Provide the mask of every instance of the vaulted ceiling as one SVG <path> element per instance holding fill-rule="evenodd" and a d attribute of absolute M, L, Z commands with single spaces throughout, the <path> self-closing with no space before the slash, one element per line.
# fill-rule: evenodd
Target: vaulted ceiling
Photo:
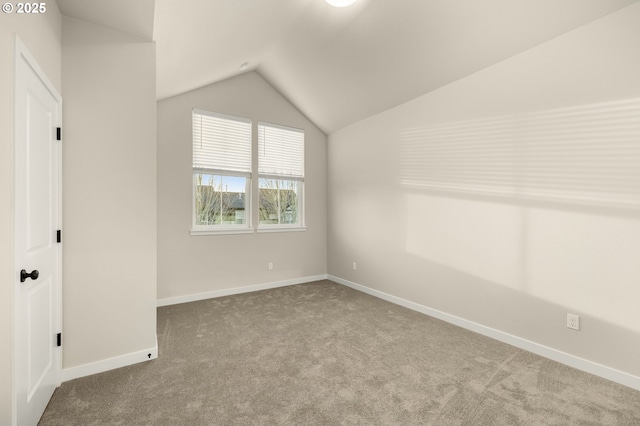
<path fill-rule="evenodd" d="M 348 8 L 335 8 L 320 0 L 56 0 L 63 14 L 113 28 L 157 43 L 157 98 L 162 99 L 226 79 L 244 72 L 256 71 L 321 129 L 328 134 L 352 123 L 422 95 L 633 3 L 639 0 L 359 0 Z"/>

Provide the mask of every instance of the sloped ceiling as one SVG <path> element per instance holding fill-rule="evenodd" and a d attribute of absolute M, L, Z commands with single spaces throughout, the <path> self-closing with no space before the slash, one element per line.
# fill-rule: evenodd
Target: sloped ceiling
<path fill-rule="evenodd" d="M 91 22 L 133 35 L 144 40 L 152 41 L 153 37 L 154 13 L 155 0 L 56 0 L 62 14 L 71 17 Z"/>
<path fill-rule="evenodd" d="M 295 105 L 322 130 L 328 134 L 352 123 L 422 95 L 633 3 L 639 0 L 361 0 L 349 7 L 335 8 L 320 0 L 154 0 L 57 0 L 63 13 L 129 32 L 149 36 L 149 9 L 155 7 L 153 38 L 157 44 L 157 98 L 162 99 L 246 72 L 255 70 Z M 249 63 L 245 71 L 240 70 L 242 63 Z"/>

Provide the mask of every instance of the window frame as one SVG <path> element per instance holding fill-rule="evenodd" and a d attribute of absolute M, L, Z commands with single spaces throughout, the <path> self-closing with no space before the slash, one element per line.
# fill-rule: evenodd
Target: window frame
<path fill-rule="evenodd" d="M 280 176 L 277 177 L 272 175 L 259 175 L 258 179 L 258 195 L 260 190 L 260 179 L 269 179 L 283 181 L 291 181 L 297 183 L 297 189 L 296 193 L 298 198 L 298 208 L 297 215 L 300 219 L 298 222 L 290 224 L 285 223 L 275 224 L 270 224 L 260 223 L 260 219 L 258 216 L 258 225 L 256 231 L 260 233 L 269 232 L 305 231 L 307 228 L 304 221 L 305 217 L 304 212 L 305 208 L 304 203 L 305 198 L 304 195 L 304 181 L 299 179 L 293 179 L 291 178 L 285 179 Z M 258 215 L 260 210 L 260 205 L 258 199 Z"/>
<path fill-rule="evenodd" d="M 252 225 L 252 202 L 251 204 L 253 183 L 252 174 L 254 161 L 253 154 L 253 124 L 252 120 L 242 117 L 233 116 L 194 108 L 191 115 L 192 138 L 191 143 L 191 207 L 192 213 L 190 235 L 209 235 L 254 233 L 255 229 Z M 194 121 L 194 116 L 197 114 L 241 122 L 249 125 L 250 129 L 249 145 L 251 172 L 245 172 L 215 168 L 194 167 L 194 140 L 195 136 Z M 205 175 L 225 177 L 240 177 L 245 178 L 245 224 L 240 224 L 198 225 L 196 222 L 196 175 Z"/>
<path fill-rule="evenodd" d="M 283 174 L 278 174 L 260 173 L 260 154 L 258 153 L 256 160 L 257 176 L 256 181 L 256 185 L 258 193 L 258 217 L 256 233 L 281 232 L 306 231 L 305 196 L 305 186 L 306 141 L 306 135 L 304 129 L 296 128 L 258 120 L 257 127 L 258 132 L 256 144 L 259 151 L 260 144 L 260 127 L 265 126 L 287 131 L 291 131 L 302 134 L 302 176 L 290 176 Z M 298 219 L 297 223 L 289 224 L 284 223 L 274 224 L 269 224 L 261 223 L 259 215 L 260 209 L 260 179 L 266 179 L 297 182 L 297 189 L 296 194 L 298 198 L 298 210 L 296 215 Z"/>
<path fill-rule="evenodd" d="M 192 129 L 191 152 L 191 207 L 192 213 L 190 235 L 216 235 L 306 231 L 305 182 L 306 150 L 306 135 L 304 129 L 287 126 L 261 121 L 255 122 L 248 118 L 219 113 L 200 109 L 193 108 L 191 125 Z M 194 150 L 196 130 L 194 118 L 196 114 L 203 116 L 210 116 L 248 124 L 250 128 L 250 171 L 241 171 L 202 167 L 195 167 L 194 160 Z M 196 225 L 196 185 L 197 175 L 209 175 L 214 179 L 218 177 L 240 177 L 245 178 L 245 202 L 244 206 L 245 218 L 245 224 Z M 260 130 L 261 126 L 296 132 L 302 134 L 302 154 L 301 163 L 293 163 L 293 175 L 265 173 L 260 174 Z M 296 223 L 282 223 L 270 224 L 260 223 L 260 183 L 261 179 L 296 182 L 296 192 L 297 202 Z M 294 174 L 301 171 L 301 176 Z M 199 131 L 202 137 L 202 126 Z"/>

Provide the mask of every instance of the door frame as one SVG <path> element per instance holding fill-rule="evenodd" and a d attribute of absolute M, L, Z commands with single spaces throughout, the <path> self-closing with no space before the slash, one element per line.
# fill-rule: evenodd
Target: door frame
<path fill-rule="evenodd" d="M 19 266 L 16 261 L 16 223 L 15 218 L 17 213 L 15 199 L 16 189 L 16 176 L 18 172 L 18 166 L 24 167 L 16 163 L 16 147 L 19 142 L 16 136 L 17 112 L 17 88 L 21 81 L 22 77 L 19 73 L 20 61 L 24 60 L 32 69 L 59 105 L 56 126 L 62 128 L 63 99 L 55 87 L 17 34 L 15 34 L 14 45 L 12 117 L 12 164 L 13 168 L 11 197 L 12 201 L 11 224 L 11 263 L 12 267 L 11 294 L 11 317 L 12 321 L 11 346 L 13 354 L 12 365 L 12 425 L 17 426 L 17 415 L 18 375 L 16 359 L 19 355 L 17 341 L 17 297 L 16 284 L 19 280 Z M 55 329 L 62 332 L 62 283 L 63 273 L 62 268 L 63 264 L 62 259 L 63 253 L 62 246 L 60 246 L 55 259 L 57 265 L 56 288 L 57 304 L 56 302 Z M 56 229 L 62 229 L 62 192 L 63 188 L 62 171 L 62 145 L 61 141 L 57 144 L 58 156 L 58 172 L 56 178 L 58 182 L 57 204 L 58 208 Z M 62 382 L 62 346 L 55 348 L 58 352 L 55 368 L 56 372 L 56 386 L 60 386 Z"/>

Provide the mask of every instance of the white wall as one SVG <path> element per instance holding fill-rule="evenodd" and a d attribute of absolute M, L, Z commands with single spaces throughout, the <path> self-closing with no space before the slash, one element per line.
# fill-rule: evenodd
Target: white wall
<path fill-rule="evenodd" d="M 14 34 L 18 34 L 56 89 L 61 93 L 61 16 L 55 1 L 46 1 L 47 13 L 39 15 L 0 14 L 0 100 L 0 176 L 0 341 L 4 343 L 0 344 L 0 425 L 11 425 L 12 406 L 12 360 L 13 356 L 11 316 L 12 285 L 15 281 L 15 272 L 11 266 L 13 249 L 12 234 L 13 187 L 12 183 L 13 169 L 13 142 L 12 138 L 13 126 L 13 100 Z"/>
<path fill-rule="evenodd" d="M 64 303 L 63 324 L 64 334 L 63 369 L 68 369 L 155 347 L 156 329 L 156 152 L 155 45 L 132 36 L 68 17 L 64 17 L 62 35 L 62 78 L 64 90 L 63 143 L 64 158 L 63 195 Z"/>
<path fill-rule="evenodd" d="M 205 293 L 217 292 L 234 288 L 285 281 L 326 274 L 326 136 L 301 114 L 256 73 L 252 72 L 241 76 L 170 98 L 158 102 L 158 296 L 160 300 Z M 305 166 L 305 199 L 307 232 L 298 232 L 195 236 L 190 235 L 191 220 L 192 156 L 191 112 L 193 108 L 249 118 L 256 124 L 260 120 L 305 130 L 306 161 Z M 268 262 L 274 262 L 274 270 L 267 270 Z M 253 194 L 255 207 L 258 194 Z"/>
<path fill-rule="evenodd" d="M 328 234 L 329 274 L 377 290 L 636 376 L 640 376 L 640 260 L 640 175 L 640 4 L 635 4 L 410 102 L 347 127 L 329 136 L 329 230 Z M 571 331 L 565 327 L 567 311 L 582 316 L 582 331 Z M 351 267 L 353 260 L 359 265 L 356 272 Z"/>

